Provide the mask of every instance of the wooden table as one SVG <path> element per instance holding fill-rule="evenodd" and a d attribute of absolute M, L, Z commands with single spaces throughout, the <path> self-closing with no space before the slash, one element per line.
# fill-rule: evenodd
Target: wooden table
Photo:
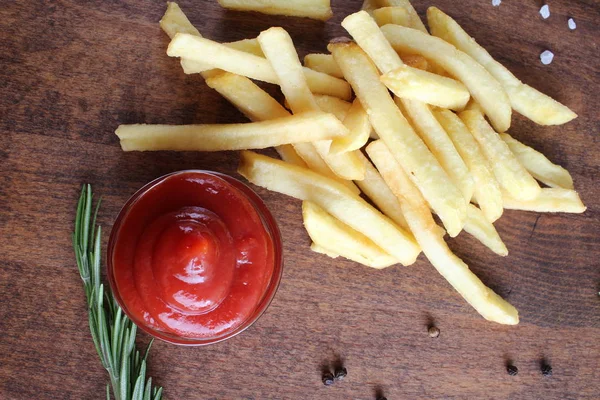
<path fill-rule="evenodd" d="M 511 134 L 569 169 L 588 210 L 584 215 L 554 215 L 509 211 L 496 225 L 511 254 L 500 259 L 465 234 L 449 243 L 483 280 L 519 309 L 522 323 L 513 328 L 483 321 L 423 258 L 409 268 L 397 266 L 381 271 L 311 253 L 301 219 L 299 201 L 257 188 L 281 225 L 287 263 L 277 296 L 265 315 L 245 333 L 229 341 L 204 348 L 183 348 L 160 342 L 152 349 L 150 372 L 165 389 L 167 399 L 374 399 L 378 388 L 390 399 L 439 398 L 482 399 L 589 399 L 600 398 L 600 270 L 599 110 L 598 1 L 550 1 L 552 16 L 544 22 L 538 14 L 539 2 L 504 2 L 498 8 L 483 0 L 426 2 L 414 0 L 419 13 L 432 3 L 447 11 L 520 78 L 570 106 L 581 117 L 562 127 L 539 127 L 515 115 Z M 235 175 L 236 153 L 122 153 L 113 130 L 120 124 L 142 122 L 175 124 L 241 122 L 245 119 L 220 96 L 206 87 L 199 76 L 184 76 L 177 61 L 165 55 L 168 40 L 157 24 L 165 8 L 163 1 L 9 1 L 0 8 L 0 305 L 0 399 L 102 399 L 107 378 L 91 343 L 83 292 L 69 241 L 80 184 L 88 181 L 103 199 L 99 220 L 105 230 L 104 245 L 113 221 L 127 198 L 145 183 L 167 172 L 190 168 L 210 169 Z M 289 29 L 302 57 L 306 52 L 325 51 L 329 39 L 346 34 L 339 24 L 343 17 L 360 8 L 360 0 L 333 0 L 334 18 L 325 24 L 310 20 L 225 11 L 213 1 L 181 0 L 180 5 L 204 35 L 222 42 L 248 38 L 275 24 Z M 327 388 L 320 383 L 320 366 L 342 356 L 350 374 L 346 381 Z M 557 55 L 550 66 L 541 65 L 538 54 L 549 48 Z M 432 320 L 442 330 L 439 339 L 429 339 L 426 327 Z M 539 364 L 545 358 L 553 367 L 553 377 L 542 377 Z M 508 376 L 504 366 L 509 359 L 519 367 L 519 376 Z M 566 28 L 570 15 L 577 21 L 577 31 Z"/>

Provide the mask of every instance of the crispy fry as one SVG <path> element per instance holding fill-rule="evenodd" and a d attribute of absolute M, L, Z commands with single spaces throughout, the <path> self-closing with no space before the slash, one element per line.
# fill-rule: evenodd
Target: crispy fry
<path fill-rule="evenodd" d="M 351 193 L 342 185 L 335 181 L 304 168 L 299 167 L 249 151 L 242 151 L 241 156 L 241 162 L 238 172 L 252 183 L 302 200 L 312 201 L 336 218 L 366 236 L 388 253 L 399 260 L 404 265 L 411 265 L 419 254 L 419 248 L 407 232 L 400 228 L 361 198 Z"/>
<path fill-rule="evenodd" d="M 364 0 L 364 1 L 361 7 L 361 10 L 363 10 L 372 15 L 375 9 L 376 11 L 377 7 L 378 9 L 377 0 Z"/>
<path fill-rule="evenodd" d="M 360 156 L 366 168 L 365 180 L 355 182 L 364 193 L 379 209 L 382 213 L 408 232 L 410 232 L 408 225 L 402 213 L 399 202 L 382 177 L 379 172 L 361 152 Z"/>
<path fill-rule="evenodd" d="M 197 36 L 202 36 L 199 32 L 191 23 L 187 17 L 176 2 L 167 2 L 167 9 L 164 15 L 161 19 L 159 23 L 160 26 L 163 30 L 171 39 L 178 33 L 186 33 Z"/>
<path fill-rule="evenodd" d="M 476 139 L 486 157 L 490 163 L 495 176 L 499 183 L 510 195 L 519 200 L 530 200 L 539 195 L 541 188 L 535 180 L 523 166 L 511 151 L 508 146 L 487 122 L 481 113 L 474 111 L 463 111 L 459 116 Z"/>
<path fill-rule="evenodd" d="M 328 74 L 337 78 L 343 78 L 343 74 L 335 62 L 331 54 L 321 54 L 313 53 L 311 54 L 307 54 L 304 59 L 304 65 L 307 67 L 316 71 Z"/>
<path fill-rule="evenodd" d="M 433 35 L 440 37 L 473 58 L 484 67 L 502 84 L 508 95 L 513 109 L 524 116 L 541 125 L 556 125 L 563 124 L 577 117 L 575 113 L 567 107 L 535 89 L 523 83 L 517 78 L 504 66 L 492 58 L 490 54 L 471 37 L 462 28 L 456 21 L 435 7 L 430 7 L 427 11 L 428 22 Z"/>
<path fill-rule="evenodd" d="M 280 86 L 293 113 L 301 113 L 307 111 L 320 109 L 306 82 L 298 56 L 288 33 L 281 28 L 270 28 L 259 35 L 258 40 L 278 79 Z M 337 176 L 344 179 L 353 180 L 363 180 L 365 173 L 364 165 L 354 153 L 350 152 L 335 155 L 329 154 L 330 141 L 316 141 L 314 145 L 320 155 Z"/>
<path fill-rule="evenodd" d="M 428 32 L 425 26 L 412 5 L 409 0 L 377 0 L 377 4 L 381 7 L 401 7 L 407 10 L 410 18 L 410 24 L 408 27 L 419 30 L 425 33 L 429 33 Z"/>
<path fill-rule="evenodd" d="M 380 269 L 399 263 L 396 259 L 388 254 L 367 237 L 361 233 L 353 229 L 332 216 L 316 204 L 309 201 L 303 201 L 302 208 L 304 225 L 310 237 L 317 246 L 335 254 L 370 267 Z"/>
<path fill-rule="evenodd" d="M 189 61 L 199 62 L 206 66 L 223 70 L 270 83 L 279 84 L 279 80 L 268 61 L 264 58 L 225 46 L 216 42 L 204 38 L 182 33 L 177 33 L 168 46 L 167 54 L 172 57 L 183 57 L 182 63 L 186 73 L 195 73 L 204 71 L 194 69 L 189 65 Z M 352 97 L 350 86 L 345 81 L 304 67 L 303 71 L 310 89 L 314 93 L 331 95 L 348 100 Z"/>
<path fill-rule="evenodd" d="M 493 224 L 488 220 L 480 209 L 469 203 L 467 210 L 467 221 L 463 229 L 495 253 L 501 256 L 508 256 L 508 251 L 506 246 L 499 235 Z"/>
<path fill-rule="evenodd" d="M 372 127 L 370 123 L 368 115 L 362 106 L 359 100 L 355 99 L 342 121 L 350 133 L 339 140 L 333 140 L 330 150 L 330 154 L 338 154 L 351 151 L 358 150 L 366 144 L 372 131 Z"/>
<path fill-rule="evenodd" d="M 373 79 L 379 80 L 378 73 L 365 54 L 356 44 L 346 43 L 329 44 L 331 48 L 339 47 L 338 56 L 330 49 L 346 78 L 351 84 L 369 116 L 372 126 L 389 148 L 423 193 L 429 203 L 441 219 L 450 236 L 454 237 L 460 232 L 466 218 L 466 203 L 459 190 L 451 181 L 439 163 L 416 134 L 388 94 L 385 86 L 376 84 Z M 381 71 L 385 73 L 402 65 L 402 61 L 392 48 L 375 22 L 364 12 L 358 12 L 347 17 L 342 24 L 366 52 Z M 426 104 L 410 100 L 404 99 L 403 103 L 412 102 L 414 108 L 426 113 L 430 111 Z"/>
<path fill-rule="evenodd" d="M 466 204 L 470 202 L 474 192 L 474 182 L 469 170 L 462 159 L 449 136 L 428 107 L 415 106 L 415 102 L 408 102 L 404 105 L 397 99 L 396 101 L 401 111 L 406 110 L 405 115 L 408 115 L 412 125 L 427 145 L 456 187 L 459 188 L 465 199 Z"/>
<path fill-rule="evenodd" d="M 261 121 L 290 116 L 289 112 L 282 107 L 276 100 L 246 77 L 229 73 L 225 73 L 206 80 L 208 86 L 216 90 L 227 99 L 252 121 Z M 350 181 L 340 179 L 332 172 L 316 151 L 313 145 L 309 143 L 279 146 L 275 148 L 284 160 L 300 166 L 307 166 L 313 170 L 333 179 L 337 179 L 358 195 L 361 191 Z"/>
<path fill-rule="evenodd" d="M 502 86 L 489 72 L 473 59 L 450 44 L 436 37 L 425 34 L 416 30 L 395 25 L 387 25 L 381 28 L 386 37 L 396 51 L 405 51 L 419 54 L 434 62 L 445 70 L 452 76 L 465 84 L 474 98 L 476 99 L 499 132 L 504 132 L 509 129 L 511 121 L 511 107 L 509 99 Z"/>
<path fill-rule="evenodd" d="M 553 163 L 541 153 L 522 143 L 513 138 L 508 134 L 500 134 L 501 137 L 519 161 L 531 174 L 535 178 L 541 182 L 551 187 L 559 187 L 567 189 L 574 189 L 573 180 L 569 172 L 562 167 Z"/>
<path fill-rule="evenodd" d="M 533 199 L 524 201 L 516 199 L 504 191 L 504 205 L 506 209 L 553 213 L 557 212 L 574 213 L 582 213 L 586 210 L 586 206 L 582 202 L 577 192 L 571 189 L 555 188 L 543 188 L 538 196 Z"/>
<path fill-rule="evenodd" d="M 400 166 L 390 155 L 389 150 L 382 141 L 371 142 L 367 148 L 367 152 L 400 202 L 405 218 L 423 251 L 431 263 L 446 280 L 486 319 L 503 324 L 518 324 L 518 313 L 513 307 L 488 288 L 471 272 L 466 264 L 451 252 L 443 238 L 444 232 L 434 221 L 428 206 L 420 192 Z"/>
<path fill-rule="evenodd" d="M 155 151 L 168 150 L 191 151 L 211 151 L 238 150 L 254 148 L 258 149 L 285 144 L 318 140 L 324 140 L 348 133 L 346 129 L 333 115 L 320 112 L 309 112 L 268 121 L 239 124 L 188 125 L 148 125 L 144 124 L 126 125 L 120 125 L 115 132 L 121 142 L 121 146 L 124 151 Z"/>
<path fill-rule="evenodd" d="M 408 10 L 404 7 L 384 7 L 382 8 L 376 9 L 372 12 L 372 16 L 379 26 L 382 26 L 388 24 L 395 24 L 405 26 L 410 26 L 411 20 Z"/>
<path fill-rule="evenodd" d="M 335 259 L 339 257 L 340 257 L 340 255 L 317 244 L 313 242 L 310 247 L 311 251 L 317 253 L 326 255 L 331 258 Z"/>
<path fill-rule="evenodd" d="M 454 144 L 460 155 L 469 169 L 474 180 L 474 197 L 489 222 L 495 222 L 503 213 L 502 195 L 499 184 L 494 176 L 488 161 L 485 157 L 475 139 L 468 129 L 457 115 L 448 110 L 438 110 L 433 113 L 443 127 Z"/>
<path fill-rule="evenodd" d="M 464 109 L 471 95 L 464 84 L 453 79 L 434 74 L 430 72 L 405 65 L 402 65 L 397 68 L 381 76 L 381 80 L 394 94 L 400 98 L 412 99 L 443 108 L 448 108 L 456 110 Z"/>
<path fill-rule="evenodd" d="M 219 4 L 225 8 L 240 11 L 254 11 L 266 14 L 303 17 L 326 21 L 333 15 L 330 5 L 330 0 L 218 0 Z"/>

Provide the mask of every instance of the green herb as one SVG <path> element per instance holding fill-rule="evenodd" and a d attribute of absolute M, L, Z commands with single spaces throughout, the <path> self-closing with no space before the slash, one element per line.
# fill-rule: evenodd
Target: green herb
<path fill-rule="evenodd" d="M 101 228 L 96 226 L 96 218 L 100 204 L 99 200 L 92 215 L 92 190 L 89 184 L 83 186 L 77 208 L 73 238 L 73 243 L 78 269 L 84 285 L 89 311 L 89 324 L 92 337 L 103 366 L 109 372 L 110 382 L 106 388 L 106 398 L 110 400 L 110 386 L 115 400 L 161 400 L 163 388 L 152 386 L 152 377 L 146 379 L 147 359 L 152 342 L 146 348 L 143 357 L 135 347 L 137 327 L 123 312 L 112 295 L 101 282 Z"/>

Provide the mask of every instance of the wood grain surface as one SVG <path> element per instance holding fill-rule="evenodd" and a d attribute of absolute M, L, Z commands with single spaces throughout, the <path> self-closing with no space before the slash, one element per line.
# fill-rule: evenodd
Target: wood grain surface
<path fill-rule="evenodd" d="M 284 240 L 285 266 L 282 284 L 269 310 L 251 329 L 227 342 L 203 348 L 187 348 L 155 342 L 149 370 L 171 399 L 374 399 L 378 388 L 390 399 L 441 398 L 466 399 L 600 399 L 600 220 L 599 65 L 600 5 L 597 0 L 549 1 L 551 18 L 543 21 L 538 13 L 541 1 L 506 1 L 494 8 L 489 0 L 413 0 L 420 14 L 433 4 L 451 14 L 495 56 L 524 81 L 558 99 L 580 114 L 575 121 L 560 127 L 540 127 L 515 115 L 511 134 L 570 170 L 588 211 L 582 215 L 554 215 L 508 211 L 496 225 L 511 254 L 506 258 L 498 257 L 464 234 L 449 243 L 485 283 L 520 309 L 521 323 L 513 328 L 483 321 L 422 256 L 414 266 L 374 270 L 312 253 L 302 224 L 299 201 L 257 188 L 279 222 Z M 106 379 L 89 335 L 84 294 L 69 241 L 80 184 L 90 182 L 103 201 L 100 215 L 105 245 L 113 221 L 127 198 L 145 183 L 167 172 L 190 168 L 211 169 L 236 176 L 236 153 L 122 153 L 114 132 L 118 124 L 143 122 L 176 124 L 241 122 L 245 119 L 197 76 L 184 76 L 177 61 L 165 55 L 168 39 L 157 24 L 166 7 L 163 1 L 121 0 L 3 1 L 0 14 L 0 399 L 103 399 Z M 361 0 L 333 0 L 334 17 L 328 22 L 225 11 L 215 1 L 181 0 L 179 4 L 205 36 L 222 42 L 252 37 L 274 24 L 288 29 L 301 54 L 324 50 L 329 39 L 346 34 L 339 24 L 346 15 L 359 9 Z M 327 388 L 320 383 L 320 366 L 342 356 L 349 373 L 347 380 Z M 538 55 L 547 48 L 557 55 L 550 66 L 542 66 Z M 542 377 L 539 365 L 544 357 L 553 367 L 553 377 Z M 521 371 L 514 378 L 506 374 L 504 364 L 511 359 Z M 426 333 L 431 320 L 442 330 L 439 338 L 431 339 Z M 569 16 L 578 22 L 575 32 L 566 27 Z"/>

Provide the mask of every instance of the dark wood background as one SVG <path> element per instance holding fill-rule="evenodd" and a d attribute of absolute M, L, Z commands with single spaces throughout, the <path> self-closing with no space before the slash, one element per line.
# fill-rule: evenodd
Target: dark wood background
<path fill-rule="evenodd" d="M 539 127 L 516 116 L 510 133 L 569 169 L 588 210 L 584 215 L 554 215 L 509 211 L 496 225 L 511 254 L 506 258 L 498 257 L 464 234 L 450 245 L 486 283 L 520 309 L 521 324 L 513 328 L 486 322 L 464 302 L 422 257 L 414 266 L 375 271 L 347 261 L 334 260 L 309 252 L 309 240 L 302 227 L 299 201 L 257 188 L 281 225 L 286 263 L 282 282 L 272 306 L 256 324 L 235 339 L 205 348 L 186 348 L 156 342 L 151 355 L 151 373 L 170 399 L 374 399 L 378 387 L 391 399 L 436 398 L 477 399 L 599 399 L 600 395 L 600 258 L 599 121 L 599 34 L 600 6 L 597 0 L 549 1 L 552 15 L 546 22 L 539 17 L 540 1 L 506 1 L 496 9 L 489 0 L 413 2 L 420 13 L 433 3 L 448 12 L 520 78 L 572 107 L 581 117 L 562 127 Z M 168 39 L 157 24 L 166 7 L 163 1 L 32 0 L 3 2 L 0 12 L 0 399 L 102 399 L 107 378 L 93 347 L 88 328 L 84 295 L 69 241 L 80 184 L 89 182 L 103 199 L 100 217 L 106 240 L 113 221 L 126 199 L 145 183 L 165 173 L 188 168 L 210 169 L 235 175 L 236 153 L 122 153 L 113 130 L 121 123 L 219 123 L 245 121 L 241 115 L 197 76 L 184 76 L 176 60 L 165 56 Z M 288 28 L 301 54 L 325 50 L 328 39 L 345 34 L 339 23 L 348 14 L 359 9 L 361 0 L 333 0 L 334 18 L 328 22 L 225 11 L 213 1 L 181 0 L 180 5 L 205 36 L 224 42 L 248 38 L 275 24 Z M 349 374 L 347 380 L 330 388 L 321 385 L 319 367 L 338 355 L 344 358 Z M 429 339 L 425 328 L 431 319 L 442 329 L 439 339 Z M 555 373 L 549 379 L 541 376 L 539 364 L 543 357 L 550 362 Z M 549 48 L 557 55 L 550 66 L 541 65 L 538 54 Z M 505 373 L 505 362 L 512 359 L 521 372 L 514 378 Z M 568 31 L 567 18 L 576 19 L 577 31 Z"/>

